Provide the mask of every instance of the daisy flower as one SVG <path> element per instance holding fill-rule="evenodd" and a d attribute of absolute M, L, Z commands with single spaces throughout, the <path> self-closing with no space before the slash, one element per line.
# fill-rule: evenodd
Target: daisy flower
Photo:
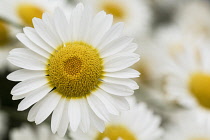
<path fill-rule="evenodd" d="M 50 130 L 50 128 L 46 125 L 42 125 L 35 128 L 37 129 L 35 129 L 30 126 L 25 124 L 26 125 L 24 125 L 19 128 L 12 129 L 10 132 L 10 136 L 9 134 L 11 140 L 27 140 L 25 139 L 30 140 L 66 140 L 66 138 L 62 138 L 57 135 L 53 135 Z"/>
<path fill-rule="evenodd" d="M 210 18 L 209 20 L 210 12 L 210 6 L 209 1 L 206 1 L 202 0 L 200 1 L 186 1 L 186 2 L 181 4 L 181 5 L 178 9 L 175 18 L 175 20 L 183 30 L 187 33 L 192 35 L 196 37 L 200 37 L 200 36 L 206 39 L 209 39 L 210 35 Z M 200 22 L 197 22 L 198 21 Z"/>
<path fill-rule="evenodd" d="M 174 56 L 173 62 L 170 66 L 171 70 L 168 74 L 168 75 L 165 79 L 165 83 L 164 88 L 167 94 L 169 99 L 175 100 L 186 107 L 193 108 L 201 109 L 203 110 L 210 111 L 210 92 L 209 88 L 210 80 L 210 64 L 209 66 L 210 60 L 209 58 L 210 54 L 210 49 L 208 45 L 210 43 L 204 43 L 200 42 L 200 44 L 189 44 L 182 47 L 182 51 Z"/>
<path fill-rule="evenodd" d="M 204 140 L 209 140 L 210 138 L 210 122 L 209 118 L 207 114 L 204 114 L 194 111 L 185 112 L 179 113 L 178 116 L 177 116 L 173 118 L 173 122 L 171 124 L 166 130 L 164 140 Z M 200 119 L 201 118 L 203 119 Z"/>
<path fill-rule="evenodd" d="M 159 128 L 160 126 L 161 120 L 158 116 L 154 115 L 152 111 L 147 108 L 146 104 L 142 103 L 138 104 L 136 104 L 128 111 L 122 112 L 121 116 L 117 118 L 115 118 L 110 122 L 106 124 L 105 131 L 102 133 L 98 132 L 98 131 L 93 129 L 86 134 L 79 132 L 79 131 L 75 133 L 71 133 L 74 140 L 156 140 L 160 138 L 163 132 L 161 128 Z"/>
<path fill-rule="evenodd" d="M 36 124 L 41 124 L 52 112 L 52 118 L 51 125 L 53 133 L 57 133 L 63 137 L 70 123 L 71 130 L 75 131 L 79 128 L 86 133 L 91 125 L 95 126 L 101 133 L 104 129 L 104 122 L 109 121 L 111 115 L 118 115 L 120 111 L 130 109 L 125 97 L 133 95 L 134 89 L 138 89 L 138 84 L 129 78 L 139 77 L 139 72 L 128 67 L 140 60 L 139 56 L 133 52 L 137 49 L 137 44 L 133 43 L 133 39 L 129 37 L 121 36 L 123 25 L 122 23 L 118 23 L 112 26 L 113 19 L 112 15 L 108 15 L 103 11 L 94 16 L 80 3 L 73 10 L 71 16 L 69 23 L 61 9 L 57 9 L 53 16 L 47 13 L 43 13 L 42 20 L 34 17 L 33 22 L 34 28 L 28 27 L 24 28 L 24 33 L 18 33 L 17 38 L 29 49 L 15 49 L 11 51 L 8 60 L 15 65 L 24 68 L 10 74 L 7 78 L 13 81 L 22 81 L 15 86 L 11 92 L 13 99 L 20 99 L 24 98 L 18 106 L 19 111 L 24 110 L 35 104 L 31 109 L 28 116 L 28 121 L 35 121 Z"/>
<path fill-rule="evenodd" d="M 95 11 L 96 12 L 103 10 L 107 13 L 110 14 L 112 14 L 114 18 L 114 22 L 124 22 L 125 24 L 125 33 L 131 35 L 135 35 L 137 34 L 143 36 L 149 28 L 149 24 L 151 23 L 151 12 L 149 7 L 145 1 L 143 0 L 82 0 L 84 1 L 92 7 Z"/>
<path fill-rule="evenodd" d="M 41 18 L 44 12 L 53 11 L 54 8 L 58 6 L 58 3 L 56 2 L 49 2 L 49 0 L 8 0 L 1 0 L 0 3 L 0 17 L 2 17 L 10 20 L 16 23 L 21 25 L 32 26 L 32 18 L 37 17 L 37 18 Z"/>

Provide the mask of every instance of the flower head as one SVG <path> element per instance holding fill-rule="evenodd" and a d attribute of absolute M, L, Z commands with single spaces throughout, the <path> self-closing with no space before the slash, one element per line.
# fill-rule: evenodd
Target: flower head
<path fill-rule="evenodd" d="M 16 37 L 28 48 L 17 49 L 11 50 L 8 60 L 15 65 L 24 68 L 9 74 L 8 79 L 15 81 L 22 81 L 15 86 L 11 92 L 13 99 L 20 99 L 24 98 L 18 106 L 18 110 L 24 110 L 35 104 L 31 109 L 28 116 L 28 121 L 35 121 L 36 124 L 41 124 L 52 112 L 52 119 L 51 126 L 53 133 L 57 133 L 63 137 L 70 123 L 70 128 L 75 132 L 79 127 L 83 132 L 87 132 L 90 126 L 93 126 L 102 132 L 104 129 L 104 121 L 109 121 L 111 115 L 118 115 L 121 110 L 125 110 L 129 108 L 128 104 L 124 97 L 132 95 L 134 91 L 139 86 L 132 80 L 128 78 L 139 77 L 139 72 L 132 69 L 128 68 L 139 60 L 139 55 L 133 53 L 137 47 L 136 43 L 132 43 L 133 39 L 129 37 L 121 37 L 123 23 L 118 23 L 112 26 L 112 15 L 106 15 L 105 11 L 100 12 L 95 16 L 91 15 L 88 9 L 84 8 L 83 4 L 78 4 L 72 12 L 69 22 L 61 10 L 57 9 L 53 15 L 46 13 L 43 14 L 42 19 L 34 18 L 33 23 L 34 28 L 28 27 L 24 28 L 24 33 L 19 33 Z"/>

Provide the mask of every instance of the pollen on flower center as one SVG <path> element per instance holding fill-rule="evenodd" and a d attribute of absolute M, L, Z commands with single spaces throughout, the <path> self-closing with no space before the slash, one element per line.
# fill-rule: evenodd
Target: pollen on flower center
<path fill-rule="evenodd" d="M 122 4 L 120 5 L 117 3 L 111 2 L 107 2 L 102 5 L 102 10 L 104 10 L 107 14 L 111 14 L 113 15 L 115 20 L 122 20 L 124 19 L 126 15 L 123 7 Z"/>
<path fill-rule="evenodd" d="M 76 98 L 83 97 L 89 95 L 92 91 L 96 89 L 101 82 L 101 80 L 103 76 L 103 62 L 97 50 L 93 47 L 83 42 L 75 42 L 71 43 L 68 43 L 63 46 L 58 47 L 58 49 L 53 53 L 49 59 L 47 67 L 47 80 L 48 78 L 50 84 L 58 94 L 60 94 L 65 98 Z"/>
<path fill-rule="evenodd" d="M 44 10 L 37 6 L 36 6 L 29 4 L 25 4 L 23 3 L 17 6 L 17 13 L 20 18 L 24 24 L 28 25 L 29 26 L 33 26 L 32 21 L 32 20 L 34 17 L 41 18 L 43 13 L 44 13 Z"/>
<path fill-rule="evenodd" d="M 124 126 L 120 125 L 110 125 L 109 127 L 108 125 L 103 133 L 98 133 L 98 134 L 95 139 L 96 140 L 102 140 L 107 137 L 108 138 L 111 140 L 118 140 L 118 138 L 122 138 L 124 140 L 137 140 L 136 136 L 129 130 Z"/>
<path fill-rule="evenodd" d="M 65 64 L 64 63 L 64 68 L 65 72 L 69 74 L 70 75 L 75 75 L 80 72 L 82 65 L 82 61 L 77 57 L 72 57 L 68 59 L 64 62 Z"/>
<path fill-rule="evenodd" d="M 189 81 L 189 88 L 192 94 L 201 106 L 205 108 L 210 109 L 210 87 L 209 89 L 210 81 L 210 74 L 200 73 L 195 73 L 191 75 L 191 77 Z"/>
<path fill-rule="evenodd" d="M 0 46 L 6 44 L 9 40 L 9 32 L 7 27 L 4 23 L 0 21 Z"/>

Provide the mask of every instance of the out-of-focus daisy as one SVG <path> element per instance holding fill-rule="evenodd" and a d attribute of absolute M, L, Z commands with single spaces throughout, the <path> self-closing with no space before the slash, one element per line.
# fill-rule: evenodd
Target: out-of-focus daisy
<path fill-rule="evenodd" d="M 208 1 L 202 0 L 200 1 L 189 1 L 183 2 L 177 11 L 178 11 L 175 17 L 175 20 L 179 25 L 185 32 L 190 34 L 196 36 L 196 37 L 201 36 L 205 38 L 209 39 L 210 35 L 210 18 L 209 20 L 210 12 L 210 5 Z"/>
<path fill-rule="evenodd" d="M 34 128 L 26 124 L 19 128 L 16 128 L 10 131 L 10 139 L 13 140 L 66 140 L 66 138 L 62 138 L 57 135 L 52 134 L 51 130 L 50 132 L 50 127 L 49 127 L 46 125 L 41 125 L 37 127 Z"/>
<path fill-rule="evenodd" d="M 200 114 L 199 112 L 193 111 L 188 112 L 184 111 L 186 112 L 179 113 L 179 115 L 175 117 L 173 117 L 173 121 L 166 129 L 164 140 L 210 140 L 210 122 L 209 118 L 207 114 Z M 200 119 L 201 118 L 203 119 Z"/>
<path fill-rule="evenodd" d="M 84 1 L 92 7 L 95 11 L 96 12 L 104 10 L 106 13 L 111 14 L 112 14 L 114 18 L 114 22 L 124 22 L 125 24 L 125 33 L 130 35 L 134 35 L 139 34 L 137 35 L 143 36 L 148 29 L 150 25 L 151 21 L 151 12 L 148 6 L 145 2 L 144 0 L 82 0 Z"/>
<path fill-rule="evenodd" d="M 173 62 L 175 62 L 170 65 L 171 70 L 166 79 L 164 88 L 167 93 L 169 98 L 177 101 L 183 105 L 187 107 L 191 107 L 194 108 L 194 107 L 209 111 L 210 109 L 210 92 L 209 88 L 210 80 L 210 58 L 209 60 L 210 54 L 210 50 L 208 44 L 202 43 L 199 44 L 196 44 L 199 46 L 194 46 L 194 44 L 187 44 L 191 46 L 183 46 L 181 52 L 176 54 L 176 55 Z"/>
<path fill-rule="evenodd" d="M 122 113 L 120 117 L 114 119 L 110 122 L 106 124 L 105 130 L 102 134 L 96 130 L 91 130 L 89 133 L 85 134 L 80 132 L 72 133 L 72 137 L 76 140 L 156 140 L 160 138 L 163 132 L 160 126 L 161 121 L 159 117 L 153 114 L 153 112 L 147 108 L 146 104 L 142 103 L 138 104 L 135 104 L 131 110 L 123 112 Z"/>
<path fill-rule="evenodd" d="M 24 68 L 8 75 L 8 79 L 15 81 L 22 81 L 13 88 L 11 92 L 13 99 L 20 99 L 24 98 L 19 105 L 18 110 L 24 110 L 35 104 L 31 109 L 28 116 L 28 121 L 35 121 L 36 124 L 41 124 L 52 112 L 52 120 L 51 125 L 53 133 L 58 132 L 59 135 L 64 135 L 70 122 L 71 129 L 75 131 L 79 128 L 86 133 L 91 125 L 96 127 L 101 133 L 104 129 L 104 121 L 109 121 L 111 114 L 118 115 L 119 111 L 128 109 L 129 107 L 125 97 L 132 95 L 138 86 L 133 80 L 129 79 L 140 76 L 138 72 L 128 67 L 139 61 L 139 55 L 132 53 L 137 49 L 137 44 L 133 43 L 133 38 L 120 36 L 124 25 L 122 23 L 118 23 L 112 26 L 113 17 L 102 11 L 95 16 L 91 15 L 88 9 L 84 8 L 83 4 L 78 4 L 72 12 L 70 21 L 69 23 L 61 10 L 57 9 L 53 16 L 47 13 L 43 14 L 42 20 L 37 18 L 33 19 L 34 28 L 24 28 L 24 32 L 17 35 L 18 39 L 29 49 L 15 49 L 11 51 L 8 60 L 15 65 Z"/>
<path fill-rule="evenodd" d="M 17 30 L 9 25 L 7 23 L 0 20 L 0 71 L 1 73 L 5 71 L 6 70 L 14 70 L 16 67 L 15 66 L 10 64 L 7 60 L 7 57 L 9 53 L 10 50 L 18 46 L 19 44 L 18 42 L 17 44 L 17 39 L 15 39 L 15 35 L 14 35 Z"/>
<path fill-rule="evenodd" d="M 6 117 L 7 117 L 5 113 L 1 111 L 0 112 L 0 140 L 3 140 L 5 133 L 7 130 L 7 126 L 8 126 Z"/>
<path fill-rule="evenodd" d="M 32 18 L 37 17 L 37 18 L 41 18 L 43 13 L 53 11 L 53 9 L 57 6 L 58 2 L 46 0 L 7 0 L 1 0 L 0 3 L 0 17 L 2 17 L 10 20 L 21 25 L 30 26 L 32 26 Z"/>

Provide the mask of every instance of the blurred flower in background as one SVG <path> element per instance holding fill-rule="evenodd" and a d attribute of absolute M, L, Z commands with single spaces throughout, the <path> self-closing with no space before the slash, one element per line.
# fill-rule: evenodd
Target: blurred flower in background
<path fill-rule="evenodd" d="M 210 132 L 209 134 L 210 128 L 210 124 L 209 115 L 195 111 L 196 110 L 193 110 L 189 111 L 184 111 L 177 113 L 173 118 L 172 116 L 172 121 L 170 125 L 168 127 L 167 125 L 166 133 L 164 139 L 165 140 L 178 140 L 176 139 L 183 140 L 209 140 L 210 138 Z M 198 115 L 195 115 L 196 114 Z"/>
<path fill-rule="evenodd" d="M 29 125 L 25 124 L 23 124 L 20 128 L 16 128 L 12 130 L 11 129 L 10 135 L 10 139 L 13 140 L 25 140 L 23 139 L 32 140 L 68 140 L 64 138 L 61 138 L 57 135 L 52 134 L 48 125 L 44 124 L 41 125 L 37 127 L 33 127 Z"/>
<path fill-rule="evenodd" d="M 140 139 L 149 140 L 160 139 L 163 133 L 162 129 L 160 128 L 161 120 L 158 116 L 156 116 L 147 108 L 146 104 L 142 103 L 139 104 L 133 103 L 133 106 L 132 106 L 130 111 L 129 111 L 122 112 L 121 116 L 119 118 L 115 118 L 110 122 L 106 124 L 105 131 L 101 133 L 93 129 L 88 134 L 84 134 L 80 132 L 74 133 L 72 133 L 73 137 L 73 139 L 78 140 L 121 140 L 119 139 L 126 140 L 142 140 Z"/>
<path fill-rule="evenodd" d="M 13 27 L 6 22 L 5 21 L 1 21 L 1 18 L 0 20 L 0 73 L 2 73 L 6 71 L 7 70 L 15 70 L 16 68 L 15 66 L 10 64 L 7 60 L 8 59 L 6 59 L 8 55 L 10 50 L 13 48 L 20 47 L 19 41 L 18 43 L 15 37 L 16 33 L 17 33 L 17 29 Z"/>
<path fill-rule="evenodd" d="M 210 49 L 210 1 L 206 0 L 0 0 L 0 140 L 26 139 L 37 140 L 87 140 L 160 140 L 210 140 Z M 42 62 L 52 58 L 62 49 L 57 46 L 67 45 L 73 41 L 84 41 L 97 48 L 103 66 L 109 62 L 109 70 L 117 69 L 121 71 L 111 72 L 103 72 L 103 76 L 99 80 L 102 90 L 91 90 L 92 99 L 87 102 L 84 98 L 77 103 L 69 103 L 72 99 L 67 98 L 70 92 L 65 92 L 65 95 L 58 94 L 58 99 L 46 93 L 60 90 L 54 87 L 53 83 L 62 86 L 66 84 L 72 89 L 72 93 L 76 93 L 70 84 L 73 80 L 66 80 L 68 76 L 59 71 L 56 78 L 50 79 L 49 77 L 58 68 L 62 68 L 62 64 L 58 64 L 49 72 L 50 65 L 43 65 L 43 71 L 26 70 L 22 69 L 15 72 L 18 68 L 11 64 L 7 59 L 14 63 L 21 57 L 21 61 L 18 60 L 18 66 L 25 68 L 30 65 L 31 68 L 38 68 Z M 85 65 L 86 69 L 96 64 L 95 59 L 88 58 L 87 52 L 82 54 L 82 47 L 77 51 L 79 44 L 69 52 L 65 51 L 57 57 L 60 63 L 67 56 L 63 54 L 78 54 L 89 62 L 93 60 L 91 64 Z M 141 60 L 131 68 L 127 68 L 131 61 L 125 57 L 117 57 L 116 53 L 122 55 L 135 54 L 136 58 L 141 56 Z M 68 62 L 65 71 L 75 74 L 79 67 L 77 59 Z M 18 81 L 26 81 L 31 78 L 32 83 L 22 85 L 22 89 L 15 94 L 12 90 L 13 97 L 10 92 Z M 45 120 L 44 124 L 36 126 L 27 121 L 27 108 L 30 108 L 28 120 L 34 121 L 38 124 Z M 87 81 L 83 76 L 84 83 L 79 86 L 75 84 L 79 91 L 86 87 Z M 37 88 L 41 84 L 46 83 L 51 82 L 51 88 Z M 85 77 L 90 77 L 93 82 L 92 71 L 85 71 Z M 133 94 L 130 89 L 135 90 L 133 98 L 129 99 L 123 95 Z M 81 2 L 85 5 L 80 7 L 75 9 L 76 5 Z M 41 76 L 46 80 L 40 81 L 35 80 Z M 114 40 L 119 37 L 118 41 L 110 43 L 106 41 Z M 36 64 L 31 61 L 34 56 L 37 60 Z M 63 138 L 51 133 L 58 132 Z M 102 82 L 107 83 L 109 88 L 103 86 Z M 103 93 L 104 89 L 112 94 Z M 12 82 L 5 78 L 12 72 L 8 77 Z M 135 78 L 135 82 L 131 79 L 126 78 Z M 17 113 L 17 108 L 22 111 Z M 104 47 L 107 49 L 101 49 L 100 46 Z M 126 111 L 129 107 L 130 102 L 130 110 Z M 46 26 L 41 26 L 43 22 Z M 99 42 L 105 40 L 103 44 Z M 52 114 L 51 118 L 46 118 Z M 108 30 L 110 31 L 103 37 Z M 126 36 L 132 36 L 134 39 Z M 97 18 L 93 16 L 97 14 Z M 19 99 L 23 99 L 20 103 Z"/>
<path fill-rule="evenodd" d="M 103 10 L 108 14 L 112 14 L 114 18 L 114 22 L 124 22 L 125 26 L 125 35 L 129 35 L 134 36 L 136 35 L 144 37 L 151 25 L 152 15 L 150 14 L 152 14 L 150 9 L 146 2 L 141 0 L 81 0 L 84 2 L 92 8 L 95 13 Z M 145 14 L 140 14 L 143 13 Z"/>

